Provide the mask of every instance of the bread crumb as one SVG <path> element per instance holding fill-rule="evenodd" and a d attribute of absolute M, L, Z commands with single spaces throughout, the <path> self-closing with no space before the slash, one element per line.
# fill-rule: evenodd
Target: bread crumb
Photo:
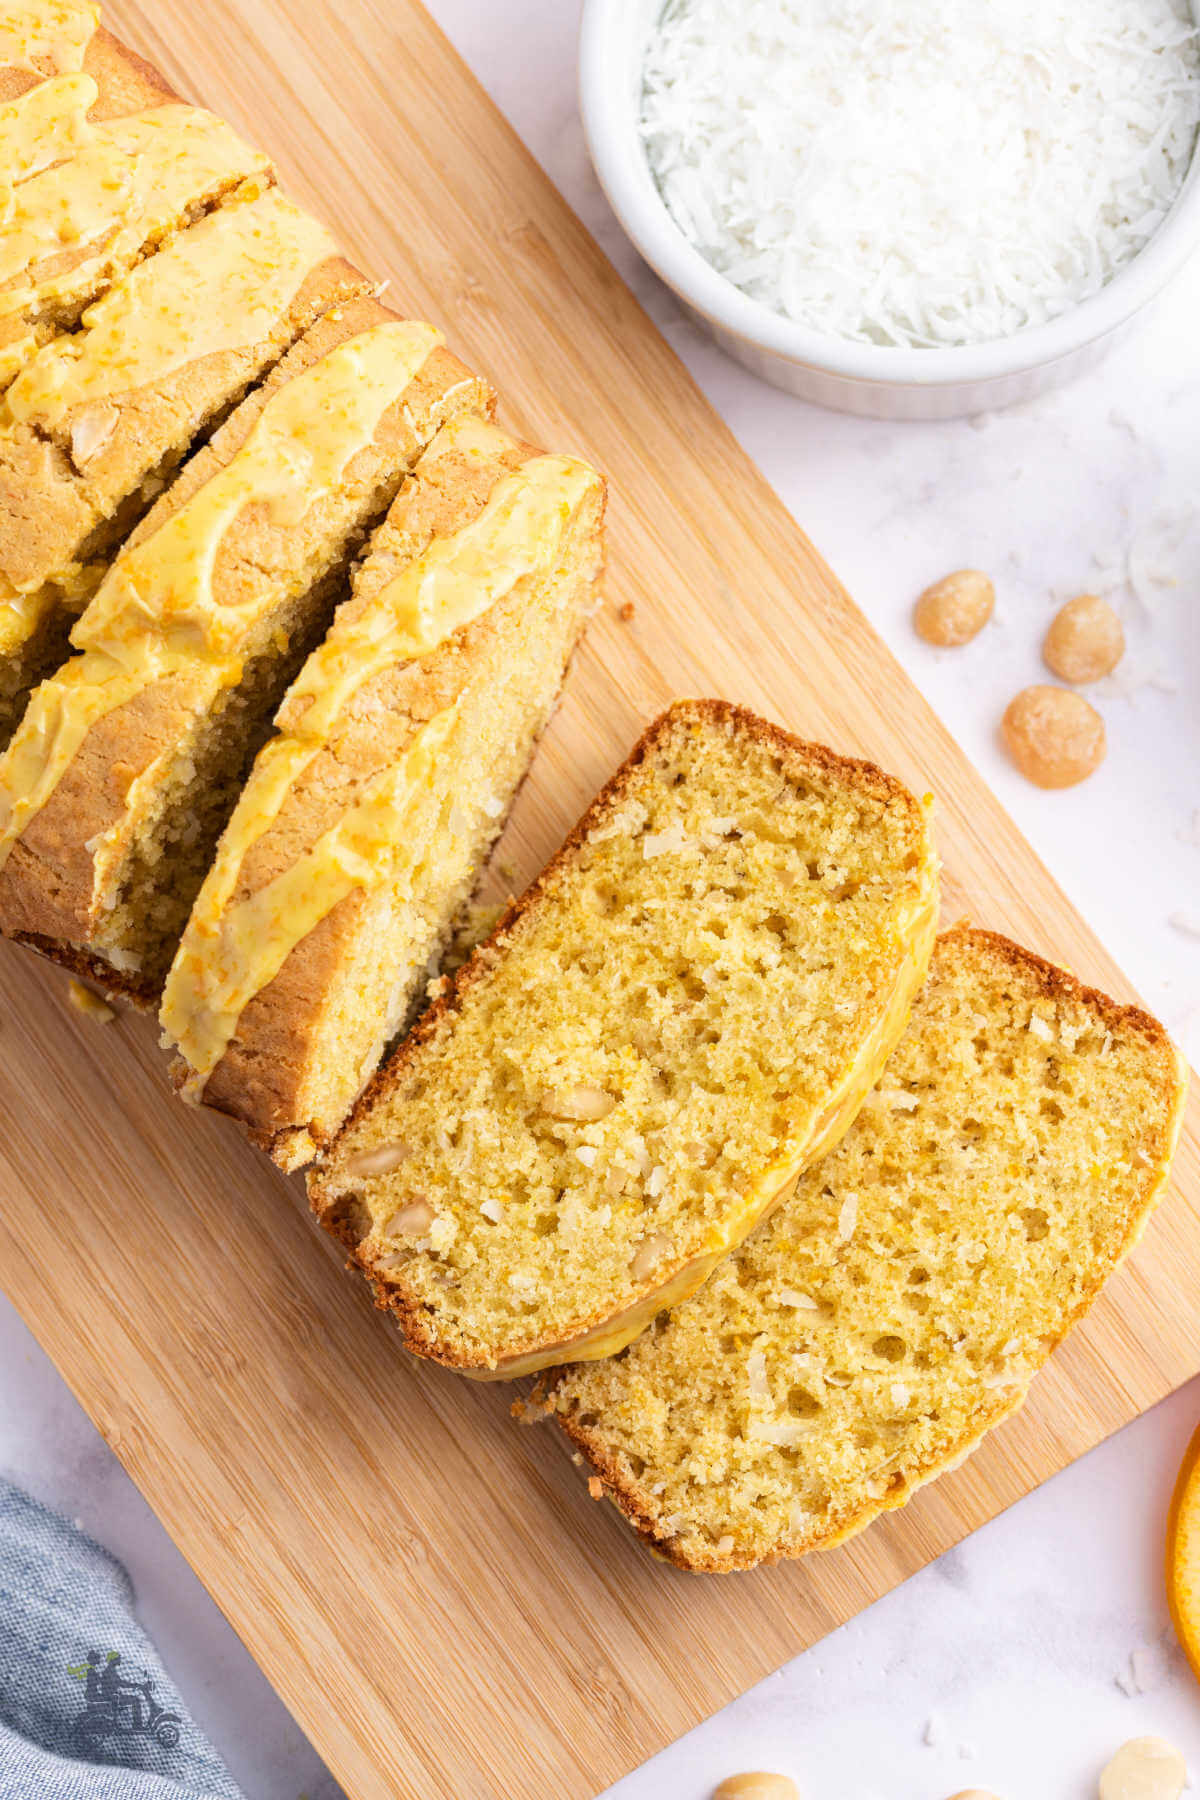
<path fill-rule="evenodd" d="M 621 605 L 619 609 L 619 616 L 621 620 L 627 623 L 634 619 L 636 611 L 634 604 L 628 601 Z"/>
<path fill-rule="evenodd" d="M 99 1024 L 108 1024 L 117 1017 L 117 1011 L 100 996 L 73 977 L 68 984 L 68 1001 L 77 1012 Z"/>
<path fill-rule="evenodd" d="M 599 1477 L 593 1476 L 589 1477 L 587 1485 L 589 1494 L 594 1500 L 601 1500 L 604 1496 L 604 1485 L 602 1481 Z"/>

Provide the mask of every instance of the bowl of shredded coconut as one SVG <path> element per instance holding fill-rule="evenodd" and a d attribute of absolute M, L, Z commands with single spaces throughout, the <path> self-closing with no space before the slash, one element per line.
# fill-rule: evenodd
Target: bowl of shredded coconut
<path fill-rule="evenodd" d="M 733 355 L 777 386 L 842 410 L 892 418 L 951 417 L 1025 400 L 1088 366 L 1200 245 L 1200 33 L 1190 0 L 586 0 L 581 46 L 581 103 L 596 171 L 621 222 L 644 258 Z"/>

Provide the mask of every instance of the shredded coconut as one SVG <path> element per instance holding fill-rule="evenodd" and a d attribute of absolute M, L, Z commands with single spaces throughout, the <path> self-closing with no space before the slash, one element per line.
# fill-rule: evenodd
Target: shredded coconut
<path fill-rule="evenodd" d="M 643 860 L 650 860 L 664 854 L 679 853 L 687 846 L 688 840 L 681 825 L 677 821 L 658 833 L 647 833 L 642 837 Z"/>
<path fill-rule="evenodd" d="M 641 127 L 650 167 L 676 224 L 716 270 L 752 297 L 800 323 L 854 341 L 925 347 L 986 342 L 1053 319 L 1098 291 L 1145 246 L 1171 207 L 1186 175 L 1200 120 L 1200 50 L 1185 0 L 1000 0 L 941 0 L 889 0 L 743 0 L 668 0 L 646 46 Z"/>
<path fill-rule="evenodd" d="M 755 1350 L 747 1357 L 747 1370 L 749 1390 L 751 1401 L 769 1401 L 772 1396 L 767 1375 L 765 1354 L 760 1350 Z"/>
<path fill-rule="evenodd" d="M 916 1110 L 919 1104 L 919 1098 L 916 1094 L 900 1089 L 882 1089 L 876 1089 L 874 1095 L 875 1103 L 888 1110 L 910 1112 Z"/>

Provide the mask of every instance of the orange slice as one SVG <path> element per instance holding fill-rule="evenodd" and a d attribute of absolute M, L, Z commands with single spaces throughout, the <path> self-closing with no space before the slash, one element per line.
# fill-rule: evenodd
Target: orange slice
<path fill-rule="evenodd" d="M 1178 1476 L 1169 1513 L 1166 1556 L 1166 1579 L 1168 1603 L 1176 1632 L 1194 1673 L 1200 1678 L 1200 1433 L 1199 1429 L 1191 1440 Z"/>

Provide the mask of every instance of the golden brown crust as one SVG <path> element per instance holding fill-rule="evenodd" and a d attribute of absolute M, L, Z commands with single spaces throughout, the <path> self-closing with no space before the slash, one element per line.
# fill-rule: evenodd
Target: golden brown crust
<path fill-rule="evenodd" d="M 999 934 L 960 923 L 940 936 L 939 949 L 960 945 L 1008 966 L 1022 985 L 1024 997 L 1070 1003 L 1091 1009 L 1108 1031 L 1138 1036 L 1160 1060 L 1164 1115 L 1158 1135 L 1158 1156 L 1150 1166 L 1140 1203 L 1127 1217 L 1124 1231 L 1103 1262 L 1097 1261 L 1094 1280 L 1051 1337 L 1042 1338 L 1042 1356 L 1030 1374 L 1036 1375 L 1072 1329 L 1094 1305 L 1106 1283 L 1140 1238 L 1167 1177 L 1169 1162 L 1181 1124 L 1186 1093 L 1187 1069 L 1161 1023 L 1140 1006 L 1121 1004 L 1099 990 L 1082 984 L 1072 974 Z M 921 1461 L 894 1478 L 884 1496 L 838 1514 L 826 1530 L 798 1545 L 785 1544 L 765 1556 L 711 1553 L 697 1557 L 663 1530 L 653 1494 L 628 1478 L 596 1431 L 580 1424 L 568 1413 L 553 1413 L 556 1422 L 602 1484 L 602 1496 L 616 1506 L 654 1555 L 688 1572 L 727 1573 L 841 1545 L 887 1511 L 903 1506 L 915 1490 L 958 1465 L 989 1432 L 1023 1405 L 1031 1382 L 1021 1387 L 981 1396 L 971 1432 L 941 1455 Z M 556 1372 L 551 1372 L 537 1384 L 534 1401 L 551 1411 Z"/>
<path fill-rule="evenodd" d="M 88 115 L 95 121 L 121 116 L 177 101 L 181 98 L 154 67 L 123 44 L 107 28 L 100 26 L 92 38 L 83 57 L 83 71 L 96 81 L 99 96 Z M 56 70 L 36 58 L 34 68 L 0 65 L 0 105 L 13 101 Z"/>
<path fill-rule="evenodd" d="M 83 69 L 97 82 L 98 98 L 89 116 L 97 120 L 121 116 L 174 102 L 181 102 L 182 98 L 155 67 L 128 47 L 102 25 L 92 39 L 84 58 Z"/>
<path fill-rule="evenodd" d="M 13 941 L 25 945 L 39 955 L 74 974 L 101 987 L 107 996 L 124 1000 L 144 1011 L 153 1011 L 158 994 L 154 985 L 135 976 L 117 971 L 107 962 L 81 948 L 30 932 L 13 933 Z"/>
<path fill-rule="evenodd" d="M 0 931 L 83 947 L 92 939 L 96 912 L 91 841 L 122 826 L 130 784 L 176 741 L 187 712 L 188 677 L 176 674 L 157 682 L 94 723 L 47 803 L 31 820 L 0 872 Z M 397 317 L 374 299 L 362 298 L 330 311 L 304 334 L 262 384 L 238 407 L 205 448 L 196 454 L 127 541 L 133 546 L 148 537 L 238 451 L 275 391 L 340 343 Z M 488 391 L 449 351 L 436 348 L 401 400 L 387 409 L 367 458 L 398 479 L 419 445 L 418 429 L 431 434 L 442 421 L 440 411 L 447 396 Z M 252 503 L 243 508 L 236 533 L 228 533 L 217 556 L 216 580 L 224 569 L 252 571 L 271 566 L 288 553 L 289 531 L 274 523 L 268 509 Z M 340 567 L 330 566 L 330 580 L 340 579 Z"/>
<path fill-rule="evenodd" d="M 520 897 L 512 901 L 485 943 L 479 946 L 368 1084 L 331 1147 L 352 1131 L 387 1094 L 405 1079 L 416 1057 L 446 1026 L 476 982 L 505 953 L 518 926 L 543 906 L 553 903 L 555 891 L 602 816 L 617 801 L 633 775 L 684 718 L 694 720 L 697 727 L 716 725 L 765 746 L 781 757 L 801 762 L 842 785 L 855 785 L 882 803 L 898 803 L 913 812 L 914 828 L 920 828 L 919 810 L 908 788 L 872 763 L 841 755 L 825 746 L 806 742 L 747 709 L 719 698 L 678 699 L 648 726 L 624 762 L 603 787 L 540 874 Z M 392 1313 L 409 1347 L 421 1355 L 464 1372 L 504 1375 L 506 1368 L 495 1370 L 481 1356 L 466 1354 L 462 1345 L 441 1336 L 425 1311 L 393 1283 L 380 1280 L 358 1256 L 356 1244 L 351 1246 L 356 1264 L 371 1285 L 377 1306 Z M 327 1206 L 337 1206 L 333 1195 L 323 1204 L 323 1177 L 320 1163 L 309 1178 L 310 1205 L 322 1223 Z M 600 1312 L 571 1324 L 572 1343 L 607 1323 L 608 1314 Z M 505 1365 L 545 1346 L 533 1338 L 511 1346 Z M 648 1285 L 647 1295 L 657 1290 L 658 1282 Z M 345 1242 L 345 1224 L 338 1235 Z"/>

